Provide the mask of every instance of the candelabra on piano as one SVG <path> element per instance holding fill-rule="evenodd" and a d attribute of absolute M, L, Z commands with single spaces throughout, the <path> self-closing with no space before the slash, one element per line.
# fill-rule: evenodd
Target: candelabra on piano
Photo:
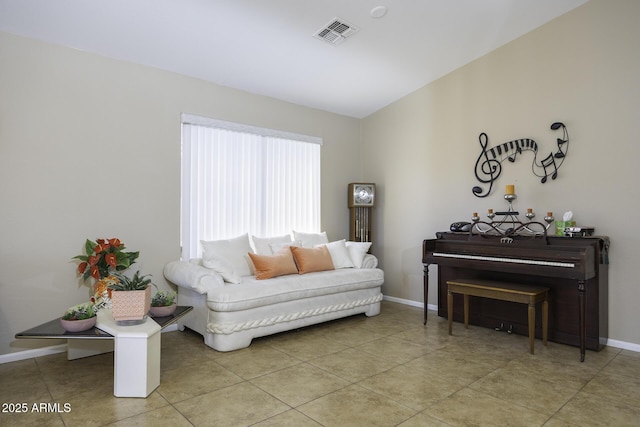
<path fill-rule="evenodd" d="M 513 203 L 517 198 L 513 185 L 507 185 L 507 189 L 504 198 L 508 203 L 508 211 L 494 212 L 493 209 L 488 209 L 487 217 L 489 221 L 481 221 L 477 212 L 474 212 L 472 218 L 473 224 L 470 232 L 476 231 L 481 234 L 509 237 L 514 235 L 547 236 L 547 230 L 554 221 L 553 212 L 548 212 L 544 218 L 545 224 L 533 220 L 536 216 L 532 209 L 528 208 L 525 216 L 529 221 L 523 222 L 519 217 L 520 213 L 513 208 Z M 502 217 L 496 221 L 496 216 Z"/>

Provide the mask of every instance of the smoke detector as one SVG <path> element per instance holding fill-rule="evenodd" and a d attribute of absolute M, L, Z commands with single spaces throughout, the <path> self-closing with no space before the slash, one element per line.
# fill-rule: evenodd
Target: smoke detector
<path fill-rule="evenodd" d="M 358 28 L 342 19 L 337 17 L 336 17 L 331 20 L 314 34 L 314 37 L 325 41 L 333 45 L 337 45 L 343 42 L 348 37 L 358 31 Z"/>
<path fill-rule="evenodd" d="M 387 7 L 383 6 L 378 6 L 371 9 L 370 14 L 371 18 L 377 19 L 381 18 L 385 16 L 388 10 Z"/>

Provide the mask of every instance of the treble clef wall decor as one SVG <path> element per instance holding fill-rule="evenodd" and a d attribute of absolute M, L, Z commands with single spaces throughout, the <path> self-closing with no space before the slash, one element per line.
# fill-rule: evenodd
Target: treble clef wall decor
<path fill-rule="evenodd" d="M 551 152 L 543 159 L 538 162 L 538 144 L 532 139 L 527 138 L 514 140 L 488 148 L 488 136 L 484 132 L 479 135 L 479 140 L 482 150 L 475 164 L 475 176 L 481 184 L 489 184 L 489 188 L 485 191 L 481 186 L 473 186 L 472 191 L 476 197 L 485 197 L 490 194 L 494 183 L 502 173 L 502 162 L 507 159 L 511 162 L 515 162 L 517 155 L 525 151 L 532 151 L 534 155 L 532 166 L 532 173 L 541 179 L 541 183 L 545 184 L 550 176 L 553 181 L 557 178 L 559 169 L 568 153 L 569 138 L 567 128 L 562 122 L 555 122 L 549 127 L 553 130 L 563 129 L 563 138 L 557 138 L 557 152 Z"/>

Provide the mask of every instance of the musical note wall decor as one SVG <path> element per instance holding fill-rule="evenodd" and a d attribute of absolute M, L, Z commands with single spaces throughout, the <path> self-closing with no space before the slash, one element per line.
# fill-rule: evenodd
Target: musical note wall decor
<path fill-rule="evenodd" d="M 485 197 L 490 194 L 494 183 L 502 173 L 502 163 L 506 160 L 513 162 L 525 151 L 531 151 L 535 154 L 532 163 L 532 173 L 539 178 L 541 183 L 545 184 L 550 176 L 553 181 L 557 178 L 558 172 L 568 152 L 569 140 L 568 132 L 565 125 L 561 122 L 554 122 L 550 127 L 551 131 L 562 129 L 563 136 L 556 139 L 557 151 L 551 152 L 538 162 L 538 144 L 532 139 L 526 138 L 513 140 L 488 148 L 489 138 L 484 132 L 479 135 L 479 142 L 482 149 L 475 165 L 475 175 L 480 183 L 489 185 L 488 190 L 478 185 L 472 188 L 473 194 L 478 197 Z"/>

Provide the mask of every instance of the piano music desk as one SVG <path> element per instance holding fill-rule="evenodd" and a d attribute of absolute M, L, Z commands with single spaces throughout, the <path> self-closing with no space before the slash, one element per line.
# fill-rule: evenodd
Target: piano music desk
<path fill-rule="evenodd" d="M 534 354 L 535 320 L 535 304 L 542 301 L 542 333 L 543 345 L 547 346 L 548 312 L 548 288 L 519 284 L 490 281 L 463 279 L 447 280 L 448 290 L 447 294 L 448 322 L 448 333 L 452 336 L 453 306 L 453 293 L 463 294 L 464 300 L 464 320 L 465 328 L 468 329 L 469 317 L 469 296 L 483 297 L 505 301 L 528 304 L 528 324 L 529 350 L 531 354 Z"/>

